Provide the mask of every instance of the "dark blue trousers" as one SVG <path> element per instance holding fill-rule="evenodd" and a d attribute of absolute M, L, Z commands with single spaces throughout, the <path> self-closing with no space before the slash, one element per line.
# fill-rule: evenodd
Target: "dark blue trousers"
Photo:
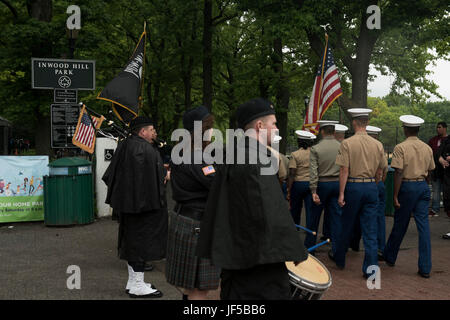
<path fill-rule="evenodd" d="M 432 265 L 431 258 L 431 250 L 430 235 L 428 215 L 428 208 L 430 200 L 430 190 L 426 181 L 414 182 L 407 182 L 403 181 L 400 188 L 398 196 L 398 200 L 400 204 L 400 208 L 395 210 L 394 217 L 394 224 L 385 248 L 384 255 L 387 262 L 395 263 L 401 243 L 408 228 L 412 212 L 414 216 L 419 236 L 419 254 L 418 267 L 421 272 L 426 273 L 430 273 Z"/>
<path fill-rule="evenodd" d="M 377 235 L 378 249 L 382 252 L 384 251 L 385 245 L 386 240 L 385 239 L 386 228 L 385 223 L 385 211 L 386 203 L 385 184 L 381 181 L 377 184 L 378 192 L 378 203 L 377 214 L 378 212 L 377 219 Z"/>
<path fill-rule="evenodd" d="M 331 233 L 330 229 L 331 229 L 330 215 L 326 207 L 324 211 L 324 216 L 322 228 L 322 233 L 325 238 L 331 238 Z"/>
<path fill-rule="evenodd" d="M 338 266 L 345 267 L 345 259 L 346 253 L 353 235 L 354 227 L 355 223 L 357 223 L 359 218 L 365 250 L 365 255 L 362 268 L 363 274 L 367 274 L 367 267 L 374 265 L 378 266 L 377 249 L 377 218 L 378 190 L 375 182 L 359 183 L 347 182 L 344 195 L 345 204 L 342 209 L 341 230 L 336 246 L 336 252 L 334 256 Z"/>
<path fill-rule="evenodd" d="M 377 185 L 378 190 L 377 223 L 377 236 L 378 250 L 382 252 L 384 251 L 386 239 L 385 241 L 385 208 L 386 204 L 385 185 L 381 180 Z M 355 223 L 354 230 L 354 234 L 352 240 L 351 238 L 350 247 L 359 250 L 359 246 L 361 238 L 361 226 L 359 222 Z"/>
<path fill-rule="evenodd" d="M 309 182 L 299 181 L 294 181 L 291 190 L 291 201 L 290 199 L 291 207 L 291 214 L 296 225 L 300 225 L 300 219 L 303 203 L 303 201 L 305 205 L 306 217 L 310 213 L 312 205 L 312 198 L 311 193 L 309 187 Z"/>
<path fill-rule="evenodd" d="M 332 250 L 335 254 L 336 246 L 336 242 L 341 229 L 341 223 L 340 223 L 342 212 L 337 202 L 339 194 L 339 181 L 334 181 L 330 182 L 319 182 L 318 184 L 317 193 L 321 201 L 321 205 L 316 205 L 313 201 L 311 213 L 306 216 L 306 224 L 307 228 L 318 233 L 319 225 L 321 214 L 324 209 L 329 215 Z M 307 233 L 305 240 L 305 247 L 309 248 L 315 245 L 317 236 Z"/>

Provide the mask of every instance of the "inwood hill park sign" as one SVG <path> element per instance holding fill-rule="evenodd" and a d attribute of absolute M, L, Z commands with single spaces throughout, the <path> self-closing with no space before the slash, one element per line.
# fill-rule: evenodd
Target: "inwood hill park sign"
<path fill-rule="evenodd" d="M 32 89 L 65 89 L 88 90 L 95 90 L 95 61 L 89 60 L 68 60 L 58 59 L 32 58 Z"/>
<path fill-rule="evenodd" d="M 54 100 L 55 104 L 51 104 L 51 148 L 78 148 L 72 144 L 72 139 L 77 123 L 79 113 L 78 96 L 78 90 L 95 90 L 95 61 L 90 60 L 57 59 L 39 58 L 31 58 L 32 62 L 32 89 L 49 89 L 54 90 Z"/>

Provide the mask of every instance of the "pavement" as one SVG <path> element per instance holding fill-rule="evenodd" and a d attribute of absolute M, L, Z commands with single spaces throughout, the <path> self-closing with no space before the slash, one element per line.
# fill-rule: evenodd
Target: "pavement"
<path fill-rule="evenodd" d="M 110 218 L 101 218 L 90 224 L 70 227 L 47 227 L 41 222 L 0 224 L 0 299 L 15 300 L 126 300 L 130 299 L 124 291 L 128 276 L 126 262 L 118 259 L 116 251 L 118 224 Z M 368 289 L 366 280 L 362 278 L 361 268 L 364 255 L 363 246 L 361 252 L 348 251 L 345 270 L 339 270 L 327 256 L 328 245 L 317 248 L 316 256 L 332 274 L 332 285 L 321 297 L 325 300 L 450 300 L 450 240 L 442 240 L 442 235 L 450 231 L 450 220 L 441 209 L 439 216 L 430 218 L 432 253 L 432 266 L 431 278 L 425 279 L 417 276 L 418 236 L 413 217 L 401 247 L 395 267 L 390 267 L 380 261 L 381 279 L 381 289 Z M 153 284 L 165 294 L 159 300 L 181 300 L 181 292 L 166 282 L 164 272 L 165 260 L 152 262 L 156 269 L 145 273 L 145 280 Z M 80 272 L 80 288 L 68 289 L 75 284 L 73 267 Z M 386 217 L 386 235 L 389 236 L 393 221 L 393 217 Z M 211 299 L 219 299 L 219 289 L 208 294 Z"/>

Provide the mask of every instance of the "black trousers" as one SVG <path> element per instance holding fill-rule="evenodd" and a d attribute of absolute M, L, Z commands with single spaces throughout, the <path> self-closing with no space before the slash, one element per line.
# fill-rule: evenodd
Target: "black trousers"
<path fill-rule="evenodd" d="M 443 184 L 442 182 L 443 188 L 443 200 L 444 208 L 447 213 L 450 212 L 450 168 L 446 168 L 445 171 L 443 179 Z"/>
<path fill-rule="evenodd" d="M 229 270 L 223 269 L 221 276 L 221 300 L 290 300 L 290 287 L 288 271 L 284 262 L 277 263 L 260 265 L 248 269 L 238 270 Z"/>
<path fill-rule="evenodd" d="M 128 263 L 132 268 L 134 272 L 144 272 L 145 270 L 145 262 L 140 262 L 142 261 L 136 262 L 132 261 L 128 261 Z"/>

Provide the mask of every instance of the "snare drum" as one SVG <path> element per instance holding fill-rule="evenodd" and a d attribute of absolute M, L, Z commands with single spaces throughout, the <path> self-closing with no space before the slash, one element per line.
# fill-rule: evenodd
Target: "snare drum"
<path fill-rule="evenodd" d="M 289 275 L 289 279 L 291 286 L 291 300 L 319 300 L 321 297 L 332 284 L 331 274 L 323 264 L 318 259 L 311 255 L 309 255 L 307 260 L 302 262 L 296 266 L 295 266 L 293 262 L 286 262 Z"/>

